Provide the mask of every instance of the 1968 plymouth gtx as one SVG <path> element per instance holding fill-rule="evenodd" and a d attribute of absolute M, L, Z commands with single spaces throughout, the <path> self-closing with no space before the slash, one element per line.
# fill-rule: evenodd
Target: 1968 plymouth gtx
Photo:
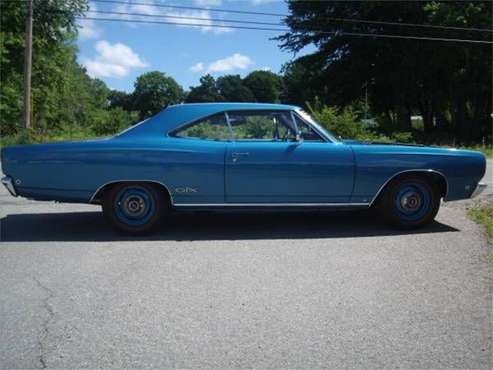
<path fill-rule="evenodd" d="M 389 223 L 407 228 L 418 227 L 433 221 L 442 200 L 451 201 L 473 197 L 485 187 L 479 182 L 485 173 L 486 159 L 480 152 L 419 146 L 382 144 L 340 141 L 316 123 L 307 113 L 295 106 L 246 103 L 208 103 L 175 105 L 113 137 L 86 141 L 17 146 L 2 149 L 3 183 L 12 195 L 33 199 L 100 204 L 106 217 L 117 229 L 134 234 L 153 230 L 166 213 L 177 209 L 272 208 L 288 208 L 301 207 L 318 209 L 323 207 L 350 208 L 375 207 Z"/>

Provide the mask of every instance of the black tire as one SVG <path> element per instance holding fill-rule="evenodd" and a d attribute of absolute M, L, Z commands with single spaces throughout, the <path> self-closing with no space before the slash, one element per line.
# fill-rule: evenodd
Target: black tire
<path fill-rule="evenodd" d="M 418 228 L 431 223 L 434 219 L 440 207 L 440 193 L 437 185 L 429 181 L 424 177 L 413 175 L 409 175 L 390 182 L 384 190 L 378 202 L 377 209 L 387 222 L 392 225 L 400 228 L 411 229 Z"/>
<path fill-rule="evenodd" d="M 115 229 L 122 232 L 135 235 L 148 233 L 156 229 L 169 209 L 169 203 L 167 198 L 163 191 L 153 184 L 134 182 L 127 182 L 114 185 L 104 193 L 102 206 L 104 215 L 106 218 Z"/>

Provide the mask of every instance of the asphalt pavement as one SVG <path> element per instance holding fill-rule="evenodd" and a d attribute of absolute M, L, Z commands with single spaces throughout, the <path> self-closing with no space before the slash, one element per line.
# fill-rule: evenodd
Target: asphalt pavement
<path fill-rule="evenodd" d="M 492 265 L 481 229 L 466 216 L 467 201 L 443 204 L 435 223 L 423 229 L 412 232 L 397 231 L 382 224 L 372 212 L 241 214 L 183 214 L 172 218 L 163 230 L 150 237 L 128 237 L 117 234 L 110 229 L 96 206 L 35 202 L 12 197 L 0 189 L 1 240 L 0 249 L 0 368 L 312 368 L 492 368 Z M 486 180 L 491 185 L 482 197 L 493 197 L 493 174 L 490 166 Z"/>

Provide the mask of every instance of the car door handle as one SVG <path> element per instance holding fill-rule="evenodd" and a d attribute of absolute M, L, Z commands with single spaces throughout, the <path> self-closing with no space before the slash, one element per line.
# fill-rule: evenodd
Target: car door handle
<path fill-rule="evenodd" d="M 236 157 L 249 156 L 250 153 L 248 152 L 233 152 L 232 155 L 232 157 Z"/>
<path fill-rule="evenodd" d="M 236 162 L 238 158 L 242 157 L 246 157 L 250 155 L 250 153 L 248 152 L 234 152 L 231 154 L 233 162 Z"/>

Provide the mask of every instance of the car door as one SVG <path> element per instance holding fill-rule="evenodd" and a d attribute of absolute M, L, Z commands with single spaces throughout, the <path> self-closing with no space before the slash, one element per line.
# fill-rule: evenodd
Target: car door
<path fill-rule="evenodd" d="M 166 164 L 166 171 L 163 175 L 163 182 L 169 185 L 175 206 L 180 206 L 218 204 L 223 204 L 225 200 L 224 195 L 225 191 L 224 184 L 224 162 L 227 142 L 231 140 L 231 131 L 227 123 L 225 113 L 220 113 L 211 116 L 205 117 L 181 127 L 169 134 L 166 156 L 168 160 Z"/>
<path fill-rule="evenodd" d="M 304 140 L 296 140 L 296 130 L 294 114 L 290 111 L 262 111 L 242 111 L 228 112 L 228 120 L 234 134 L 234 141 L 227 143 L 225 166 L 225 179 L 226 203 L 260 203 L 264 204 L 275 203 L 344 203 L 349 201 L 353 187 L 354 175 L 353 153 L 350 147 L 340 143 L 330 142 L 315 131 L 305 122 Z"/>

